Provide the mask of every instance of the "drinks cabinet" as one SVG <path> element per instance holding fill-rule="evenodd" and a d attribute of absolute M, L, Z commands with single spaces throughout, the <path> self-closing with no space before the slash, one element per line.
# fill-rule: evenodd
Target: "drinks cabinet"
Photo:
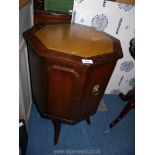
<path fill-rule="evenodd" d="M 33 27 L 25 32 L 23 35 L 26 41 L 28 49 L 28 55 L 30 71 L 32 94 L 34 100 L 42 116 L 52 120 L 54 124 L 54 144 L 57 144 L 58 139 L 62 123 L 70 124 L 72 125 L 85 119 L 89 125 L 90 123 L 89 117 L 96 113 L 98 106 L 103 95 L 118 59 L 123 57 L 120 41 L 105 33 L 94 29 L 94 28 L 77 24 L 62 24 L 58 23 L 56 24 L 51 24 Z"/>

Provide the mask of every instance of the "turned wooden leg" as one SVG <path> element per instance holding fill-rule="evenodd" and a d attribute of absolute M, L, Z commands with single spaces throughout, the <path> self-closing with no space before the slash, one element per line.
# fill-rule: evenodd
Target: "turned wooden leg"
<path fill-rule="evenodd" d="M 87 124 L 90 125 L 91 124 L 89 116 L 86 120 Z"/>
<path fill-rule="evenodd" d="M 129 100 L 131 101 L 128 101 L 127 105 L 125 107 L 118 117 L 110 123 L 109 127 L 111 128 L 117 124 L 133 107 L 134 109 L 135 104 L 135 101 L 133 100 Z"/>
<path fill-rule="evenodd" d="M 58 141 L 59 136 L 61 128 L 61 123 L 57 121 L 53 121 L 54 127 L 54 144 L 56 145 Z"/>

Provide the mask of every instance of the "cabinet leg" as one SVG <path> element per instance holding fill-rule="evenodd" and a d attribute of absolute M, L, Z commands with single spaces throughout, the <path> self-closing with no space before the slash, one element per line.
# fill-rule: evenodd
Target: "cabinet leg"
<path fill-rule="evenodd" d="M 59 136 L 61 128 L 61 123 L 57 121 L 53 121 L 54 127 L 54 144 L 56 145 L 58 141 Z"/>
<path fill-rule="evenodd" d="M 135 101 L 133 100 L 129 101 L 128 102 L 124 109 L 123 110 L 116 119 L 111 122 L 109 126 L 111 128 L 117 124 L 120 120 L 124 118 L 124 117 L 130 110 L 134 108 L 135 104 Z"/>
<path fill-rule="evenodd" d="M 91 124 L 89 116 L 86 120 L 87 124 L 90 125 Z"/>

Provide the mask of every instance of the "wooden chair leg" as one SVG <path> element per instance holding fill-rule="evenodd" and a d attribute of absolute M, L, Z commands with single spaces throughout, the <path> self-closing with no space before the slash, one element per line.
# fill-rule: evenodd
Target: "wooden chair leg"
<path fill-rule="evenodd" d="M 54 127 L 54 144 L 56 145 L 58 141 L 59 136 L 61 128 L 61 123 L 57 121 L 53 121 Z"/>
<path fill-rule="evenodd" d="M 135 101 L 133 100 L 129 100 L 131 101 L 128 101 L 127 105 L 125 107 L 118 117 L 110 123 L 109 127 L 111 128 L 117 124 L 133 107 L 134 109 L 135 104 Z"/>
<path fill-rule="evenodd" d="M 86 120 L 87 124 L 90 125 L 91 124 L 89 116 Z"/>

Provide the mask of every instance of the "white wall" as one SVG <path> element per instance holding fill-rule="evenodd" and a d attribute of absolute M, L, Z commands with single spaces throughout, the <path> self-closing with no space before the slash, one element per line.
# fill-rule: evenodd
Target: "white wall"
<path fill-rule="evenodd" d="M 111 94 L 116 94 L 120 92 L 127 93 L 134 85 L 135 74 L 134 73 L 134 59 L 130 56 L 129 49 L 129 43 L 132 38 L 134 38 L 135 24 L 135 8 L 134 6 L 117 3 L 104 0 L 74 0 L 73 12 L 72 17 L 72 23 L 76 23 L 84 25 L 91 26 L 95 27 L 98 31 L 103 31 L 111 35 L 120 40 L 124 56 L 123 57 L 123 58 L 118 61 L 113 73 L 106 90 L 105 92 L 106 94 L 113 93 Z"/>
<path fill-rule="evenodd" d="M 23 7 L 19 10 L 19 87 L 19 118 L 21 118 L 25 120 L 27 126 L 27 121 L 29 117 L 30 112 L 32 103 L 31 90 L 30 84 L 29 69 L 28 62 L 27 49 L 25 41 L 22 35 L 22 33 L 28 29 L 33 26 L 33 2 L 31 1 L 28 3 Z"/>

